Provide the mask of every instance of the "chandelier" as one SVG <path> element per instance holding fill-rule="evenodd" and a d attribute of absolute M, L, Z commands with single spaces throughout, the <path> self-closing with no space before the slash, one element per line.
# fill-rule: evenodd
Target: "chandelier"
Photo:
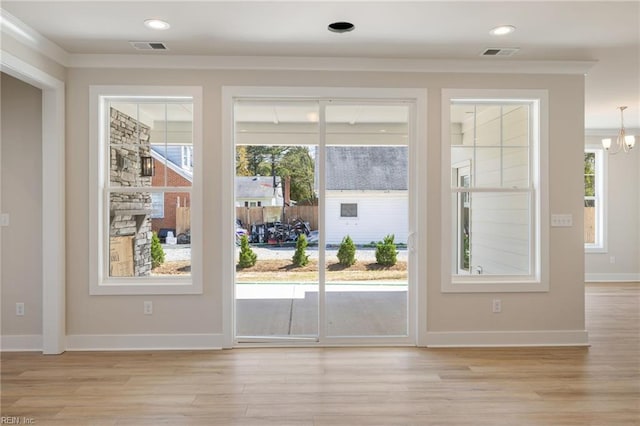
<path fill-rule="evenodd" d="M 615 142 L 615 144 L 612 148 L 612 139 L 608 138 L 602 139 L 602 144 L 605 150 L 606 150 L 611 154 L 616 154 L 621 151 L 627 153 L 634 147 L 635 143 L 635 137 L 632 135 L 627 135 L 624 127 L 623 116 L 623 111 L 628 107 L 624 106 L 620 106 L 621 120 L 621 127 Z"/>

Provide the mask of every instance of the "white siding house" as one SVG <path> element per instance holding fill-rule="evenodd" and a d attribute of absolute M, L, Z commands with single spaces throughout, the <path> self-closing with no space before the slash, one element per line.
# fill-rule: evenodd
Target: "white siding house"
<path fill-rule="evenodd" d="M 326 238 L 328 244 L 338 244 L 348 234 L 356 244 L 364 244 L 381 241 L 387 234 L 394 234 L 396 243 L 407 243 L 408 230 L 408 148 L 403 146 L 327 146 L 326 195 Z"/>
<path fill-rule="evenodd" d="M 283 202 L 282 185 L 280 185 L 280 177 L 276 177 L 274 189 L 273 176 L 235 176 L 235 203 L 236 207 L 254 207 L 277 206 L 282 206 Z"/>

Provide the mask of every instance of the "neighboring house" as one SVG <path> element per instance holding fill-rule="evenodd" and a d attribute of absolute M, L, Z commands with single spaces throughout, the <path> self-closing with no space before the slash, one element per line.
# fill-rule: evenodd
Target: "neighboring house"
<path fill-rule="evenodd" d="M 151 186 L 165 186 L 164 180 L 166 175 L 166 185 L 175 187 L 190 186 L 193 179 L 193 155 L 192 146 L 183 144 L 155 144 L 151 143 L 151 154 L 154 159 L 155 174 Z M 280 182 L 280 177 L 276 177 L 276 188 L 273 187 L 273 176 L 236 176 L 236 206 L 253 207 L 283 206 L 282 186 Z M 175 230 L 181 227 L 177 224 L 179 214 L 177 212 L 180 207 L 190 207 L 189 193 L 185 192 L 152 193 L 152 230 L 158 232 L 162 229 L 170 229 Z"/>
<path fill-rule="evenodd" d="M 408 232 L 408 148 L 403 146 L 345 146 L 343 147 L 327 147 L 326 194 L 326 235 L 327 243 L 334 244 L 340 243 L 344 236 L 349 235 L 357 245 L 380 241 L 388 234 L 394 234 L 396 243 L 406 243 Z"/>
<path fill-rule="evenodd" d="M 167 179 L 166 186 L 183 187 L 191 186 L 193 178 L 192 166 L 193 162 L 192 147 L 188 145 L 168 145 L 151 143 L 151 154 L 154 160 L 155 173 L 152 179 L 152 186 L 165 186 L 164 180 Z M 189 192 L 166 192 L 164 193 L 152 193 L 152 230 L 158 232 L 162 229 L 170 229 L 175 230 L 182 227 L 177 225 L 178 207 L 191 207 Z"/>
<path fill-rule="evenodd" d="M 272 176 L 235 176 L 235 186 L 236 192 L 235 199 L 236 207 L 254 207 L 283 206 L 283 197 L 282 186 L 280 182 L 280 177 L 275 177 L 275 190 L 274 187 L 274 180 Z"/>

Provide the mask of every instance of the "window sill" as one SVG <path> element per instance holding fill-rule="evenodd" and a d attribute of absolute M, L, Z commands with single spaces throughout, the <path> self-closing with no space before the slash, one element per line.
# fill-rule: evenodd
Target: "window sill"
<path fill-rule="evenodd" d="M 90 289 L 90 295 L 173 295 L 202 294 L 202 284 L 191 280 L 192 279 L 185 280 L 169 279 L 165 280 L 161 279 L 139 280 L 130 280 L 124 279 L 110 280 L 96 285 L 92 285 Z"/>
<path fill-rule="evenodd" d="M 585 246 L 585 254 L 603 254 L 608 253 L 608 251 L 605 247 L 589 246 Z"/>
<path fill-rule="evenodd" d="M 545 292 L 549 291 L 549 286 L 548 282 L 544 282 L 532 279 L 511 279 L 499 280 L 494 276 L 485 278 L 481 280 L 475 279 L 455 279 L 450 282 L 443 282 L 441 289 L 442 293 L 498 293 L 521 292 Z"/>

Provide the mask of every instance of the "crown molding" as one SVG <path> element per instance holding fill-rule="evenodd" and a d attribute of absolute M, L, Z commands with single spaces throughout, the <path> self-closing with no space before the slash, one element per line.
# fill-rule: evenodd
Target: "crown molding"
<path fill-rule="evenodd" d="M 615 138 L 618 134 L 620 132 L 620 128 L 586 128 L 585 131 L 585 137 L 611 137 Z M 631 128 L 625 127 L 626 134 L 631 135 L 636 135 L 636 136 L 640 135 L 640 128 Z"/>
<path fill-rule="evenodd" d="M 75 68 L 158 68 L 173 69 L 268 70 L 335 71 L 402 72 L 445 72 L 468 73 L 563 74 L 586 74 L 598 61 L 520 61 L 495 58 L 470 60 L 394 59 L 380 58 L 304 57 L 260 56 L 214 56 L 170 55 L 160 54 L 131 55 L 71 54 L 69 66 Z"/>
<path fill-rule="evenodd" d="M 68 67 L 69 65 L 70 54 L 15 17 L 0 7 L 0 30 L 3 36 L 8 36 L 18 41 L 28 47 L 42 54 L 63 66 Z"/>

